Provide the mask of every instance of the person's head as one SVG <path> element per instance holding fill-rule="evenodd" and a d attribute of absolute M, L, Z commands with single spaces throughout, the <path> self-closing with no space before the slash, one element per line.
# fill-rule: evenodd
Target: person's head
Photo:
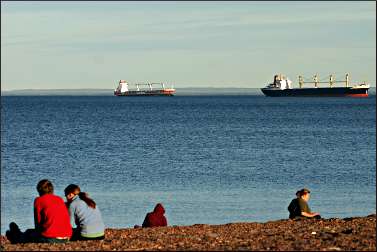
<path fill-rule="evenodd" d="M 153 212 L 161 214 L 164 214 L 165 212 L 165 210 L 161 203 L 160 203 L 156 204 L 156 205 Z"/>
<path fill-rule="evenodd" d="M 80 199 L 84 201 L 89 207 L 94 208 L 96 207 L 96 203 L 92 199 L 88 197 L 87 193 L 83 192 L 81 192 L 81 190 L 79 186 L 74 184 L 71 184 L 67 186 L 64 191 L 65 195 L 66 198 L 68 203 L 72 202 L 73 198 L 77 195 L 78 195 Z"/>
<path fill-rule="evenodd" d="M 36 187 L 37 190 L 40 196 L 42 196 L 46 194 L 53 194 L 54 190 L 52 183 L 48 180 L 46 179 L 42 179 L 44 180 L 39 181 Z"/>
<path fill-rule="evenodd" d="M 296 197 L 299 198 L 300 198 L 300 190 L 296 192 Z"/>
<path fill-rule="evenodd" d="M 68 185 L 64 190 L 64 193 L 66 198 L 68 202 L 72 201 L 73 197 L 79 194 L 80 192 L 81 191 L 79 186 L 74 184 L 72 184 Z"/>
<path fill-rule="evenodd" d="M 299 193 L 300 198 L 301 198 L 306 201 L 309 201 L 310 197 L 310 190 L 306 188 L 304 188 L 300 190 Z"/>

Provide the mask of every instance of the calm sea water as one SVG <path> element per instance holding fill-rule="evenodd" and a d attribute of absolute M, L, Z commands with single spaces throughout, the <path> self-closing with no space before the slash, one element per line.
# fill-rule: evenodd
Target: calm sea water
<path fill-rule="evenodd" d="M 145 215 L 159 201 L 165 206 L 169 225 L 189 225 L 198 223 L 219 224 L 234 222 L 259 222 L 287 218 L 287 206 L 299 188 L 308 187 L 313 192 L 309 204 L 313 211 L 319 211 L 324 218 L 337 217 L 361 216 L 376 213 L 376 95 L 366 98 L 270 98 L 259 95 L 202 96 L 150 97 L 76 96 L 1 96 L 1 234 L 5 233 L 9 222 L 16 221 L 22 230 L 33 227 L 33 201 L 37 194 L 35 187 L 39 179 L 48 178 L 54 183 L 56 194 L 63 197 L 63 190 L 70 183 L 78 184 L 97 202 L 107 227 L 123 228 L 142 223 Z"/>

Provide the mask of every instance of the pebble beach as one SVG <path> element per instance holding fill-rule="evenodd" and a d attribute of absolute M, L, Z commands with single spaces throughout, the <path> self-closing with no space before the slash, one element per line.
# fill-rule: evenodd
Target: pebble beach
<path fill-rule="evenodd" d="M 38 243 L 20 244 L 11 244 L 5 236 L 1 236 L 1 251 L 8 251 L 115 251 L 164 250 L 177 251 L 190 251 L 205 250 L 209 251 L 242 250 L 265 251 L 269 250 L 282 251 L 346 251 L 352 250 L 363 251 L 376 251 L 376 213 L 363 217 L 356 217 L 340 219 L 336 218 L 317 220 L 279 220 L 262 223 L 251 222 L 243 223 L 233 223 L 218 225 L 197 224 L 190 226 L 174 226 L 154 228 L 144 228 L 106 229 L 105 234 L 106 238 L 101 241 L 78 241 L 61 244 L 42 244 Z"/>

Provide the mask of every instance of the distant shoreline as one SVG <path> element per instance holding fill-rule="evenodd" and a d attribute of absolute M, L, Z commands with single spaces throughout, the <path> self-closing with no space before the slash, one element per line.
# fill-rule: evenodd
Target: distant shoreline
<path fill-rule="evenodd" d="M 41 250 L 70 251 L 81 251 L 140 250 L 184 251 L 223 250 L 240 250 L 263 251 L 271 250 L 298 251 L 326 251 L 330 250 L 335 251 L 355 250 L 376 251 L 376 213 L 363 217 L 354 217 L 340 219 L 336 218 L 317 220 L 279 220 L 262 223 L 253 222 L 231 223 L 218 225 L 198 224 L 190 226 L 174 226 L 155 228 L 141 228 L 135 229 L 131 228 L 117 229 L 109 228 L 105 230 L 105 241 L 86 241 L 70 242 L 63 244 L 39 244 L 35 243 L 23 244 L 10 244 L 5 236 L 1 236 L 1 251 L 37 251 Z"/>
<path fill-rule="evenodd" d="M 38 95 L 42 96 L 45 95 L 57 95 L 80 96 L 93 96 L 97 95 L 106 96 L 113 96 L 113 89 L 26 89 L 22 90 L 16 90 L 2 91 L 1 94 L 3 96 L 18 96 L 16 95 L 24 96 L 31 95 L 29 96 Z M 176 96 L 193 95 L 263 95 L 259 88 L 178 88 L 177 91 Z"/>
<path fill-rule="evenodd" d="M 21 90 L 13 90 L 1 91 L 1 96 L 113 96 L 113 89 L 25 89 Z M 220 88 L 202 87 L 198 88 L 192 87 L 186 88 L 177 88 L 176 96 L 190 96 L 213 95 L 226 95 L 233 96 L 231 95 L 246 96 L 264 96 L 264 95 L 259 88 Z M 371 86 L 369 93 L 371 96 L 376 95 L 376 88 Z"/>

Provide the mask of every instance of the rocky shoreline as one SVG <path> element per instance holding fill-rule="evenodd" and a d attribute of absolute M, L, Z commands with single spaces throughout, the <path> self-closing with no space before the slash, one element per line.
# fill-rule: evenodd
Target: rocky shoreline
<path fill-rule="evenodd" d="M 356 217 L 340 219 L 336 218 L 317 220 L 280 220 L 263 223 L 234 223 L 219 225 L 198 224 L 190 226 L 174 226 L 168 227 L 135 229 L 131 228 L 119 229 L 105 229 L 105 240 L 99 241 L 80 241 L 61 244 L 40 244 L 36 243 L 22 244 L 11 244 L 5 236 L 1 236 L 1 251 L 38 251 L 43 250 L 62 251 L 102 251 L 119 250 L 123 251 L 154 250 L 173 250 L 186 251 L 209 250 L 281 250 L 285 251 L 289 250 L 334 251 L 354 250 L 361 251 L 376 251 L 376 213 L 365 217 Z"/>

